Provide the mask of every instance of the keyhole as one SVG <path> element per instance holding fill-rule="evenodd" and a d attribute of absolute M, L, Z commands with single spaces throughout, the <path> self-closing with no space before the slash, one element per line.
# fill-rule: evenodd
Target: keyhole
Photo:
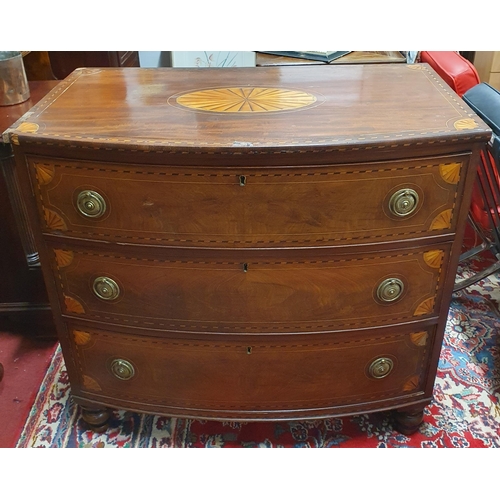
<path fill-rule="evenodd" d="M 239 178 L 239 185 L 241 186 L 245 186 L 246 184 L 246 176 L 244 175 L 240 175 Z"/>
<path fill-rule="evenodd" d="M 245 263 L 243 265 L 243 272 L 247 272 L 248 270 L 248 265 L 249 264 Z"/>
<path fill-rule="evenodd" d="M 250 354 L 248 355 L 252 354 L 252 347 L 247 347 L 247 354 Z"/>

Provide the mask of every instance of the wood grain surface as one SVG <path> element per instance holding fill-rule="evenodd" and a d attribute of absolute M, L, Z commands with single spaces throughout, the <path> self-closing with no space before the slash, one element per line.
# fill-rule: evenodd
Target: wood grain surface
<path fill-rule="evenodd" d="M 317 418 L 393 408 L 412 410 L 412 421 L 417 423 L 431 397 L 480 149 L 492 131 L 426 65 L 386 64 L 210 69 L 79 69 L 58 85 L 31 114 L 23 117 L 9 132 L 64 355 L 75 401 L 99 414 L 99 429 L 108 407 L 204 418 L 247 420 Z M 89 413 L 88 425 L 98 425 Z"/>

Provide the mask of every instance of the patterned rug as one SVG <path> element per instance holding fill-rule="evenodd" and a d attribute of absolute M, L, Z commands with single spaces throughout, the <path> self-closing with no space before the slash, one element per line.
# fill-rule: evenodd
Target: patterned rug
<path fill-rule="evenodd" d="M 285 448 L 302 447 L 373 448 L 377 447 L 440 448 L 500 448 L 500 338 L 499 333 L 500 275 L 494 275 L 476 285 L 456 294 L 451 304 L 434 392 L 433 402 L 425 409 L 424 420 L 418 432 L 410 436 L 405 436 L 393 430 L 390 412 L 308 421 L 257 423 L 218 422 L 171 418 L 120 411 L 114 411 L 108 430 L 102 434 L 91 432 L 81 418 L 79 409 L 71 400 L 69 382 L 59 347 L 56 351 L 16 447 L 46 448 L 109 447 L 115 448 L 128 447 L 144 448 L 171 447 Z M 459 274 L 466 276 L 484 263 L 477 261 L 472 267 L 460 269 Z"/>

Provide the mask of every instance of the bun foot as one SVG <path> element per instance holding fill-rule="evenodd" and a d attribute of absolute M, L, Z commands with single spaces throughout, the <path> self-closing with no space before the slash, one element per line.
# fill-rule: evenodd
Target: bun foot
<path fill-rule="evenodd" d="M 423 420 L 424 410 L 425 406 L 417 409 L 397 410 L 394 413 L 394 428 L 399 432 L 405 435 L 410 435 L 416 432 Z"/>
<path fill-rule="evenodd" d="M 91 429 L 96 432 L 102 432 L 106 431 L 109 426 L 109 420 L 111 413 L 109 409 L 102 408 L 98 409 L 94 408 L 88 408 L 82 407 L 82 418 Z"/>

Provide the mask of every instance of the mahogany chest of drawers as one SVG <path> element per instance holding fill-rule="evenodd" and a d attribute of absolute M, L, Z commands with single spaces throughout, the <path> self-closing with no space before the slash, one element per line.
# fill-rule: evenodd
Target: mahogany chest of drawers
<path fill-rule="evenodd" d="M 245 421 L 318 418 L 396 409 L 396 426 L 407 434 L 417 429 L 432 392 L 479 151 L 491 132 L 427 65 L 334 66 L 209 69 L 77 69 L 9 131 L 74 396 L 89 423 L 103 429 L 110 407 L 183 417 Z"/>

